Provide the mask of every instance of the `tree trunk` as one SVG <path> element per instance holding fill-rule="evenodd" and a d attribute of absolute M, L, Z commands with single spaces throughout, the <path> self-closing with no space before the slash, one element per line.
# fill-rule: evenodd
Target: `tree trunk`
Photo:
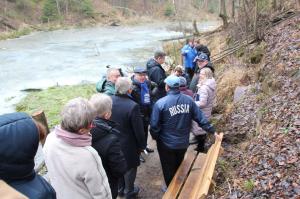
<path fill-rule="evenodd" d="M 232 0 L 232 14 L 231 12 L 232 15 L 231 16 L 234 21 L 235 17 L 235 0 Z"/>
<path fill-rule="evenodd" d="M 254 19 L 254 28 L 255 40 L 259 40 L 258 29 L 257 30 L 258 16 L 258 0 L 255 0 L 255 4 Z"/>
<path fill-rule="evenodd" d="M 197 27 L 197 23 L 196 20 L 193 20 L 194 34 L 195 35 L 199 35 L 199 31 Z"/>
<path fill-rule="evenodd" d="M 273 0 L 272 3 L 272 7 L 275 12 L 277 9 L 277 0 Z"/>
<path fill-rule="evenodd" d="M 56 4 L 59 17 L 60 16 L 61 16 L 60 10 L 60 6 L 58 0 L 56 0 Z"/>
<path fill-rule="evenodd" d="M 208 9 L 208 0 L 204 0 L 203 3 L 202 8 L 207 11 Z"/>
<path fill-rule="evenodd" d="M 46 136 L 50 133 L 49 128 L 46 117 L 44 111 L 38 111 L 32 114 L 32 118 L 33 118 L 37 121 L 41 123 L 46 129 L 47 132 L 45 133 L 47 133 Z M 44 143 L 45 142 L 41 143 L 44 144 Z"/>
<path fill-rule="evenodd" d="M 226 8 L 225 0 L 220 0 L 220 10 L 219 17 L 222 19 L 223 23 L 223 27 L 226 29 L 228 26 L 228 19 L 227 15 Z"/>

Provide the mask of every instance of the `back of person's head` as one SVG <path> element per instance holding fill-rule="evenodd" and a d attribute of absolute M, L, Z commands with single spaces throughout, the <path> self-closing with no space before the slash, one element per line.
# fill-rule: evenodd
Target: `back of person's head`
<path fill-rule="evenodd" d="M 67 131 L 74 133 L 78 133 L 80 129 L 84 129 L 89 127 L 91 123 L 95 116 L 95 111 L 94 113 L 93 107 L 87 100 L 80 97 L 71 100 L 66 104 L 61 112 L 61 128 Z"/>
<path fill-rule="evenodd" d="M 129 90 L 130 90 L 132 86 L 132 82 L 129 78 L 125 77 L 122 77 L 118 78 L 118 79 L 115 85 L 116 93 L 117 94 L 127 94 Z"/>
<path fill-rule="evenodd" d="M 193 38 L 190 38 L 186 39 L 186 44 L 189 44 L 195 41 L 194 40 Z"/>
<path fill-rule="evenodd" d="M 187 86 L 187 82 L 185 77 L 181 76 L 179 77 L 180 79 L 180 87 L 186 87 Z"/>
<path fill-rule="evenodd" d="M 181 65 L 177 65 L 174 69 L 174 72 L 181 75 L 183 74 L 183 67 Z"/>
<path fill-rule="evenodd" d="M 201 68 L 200 73 L 201 79 L 202 81 L 208 79 L 212 79 L 213 77 L 213 73 L 211 69 L 207 67 L 206 67 L 202 69 Z"/>
<path fill-rule="evenodd" d="M 105 114 L 110 113 L 111 113 L 112 107 L 112 101 L 111 97 L 105 94 L 99 93 L 93 95 L 90 100 L 91 105 L 93 106 L 96 113 L 98 117 L 103 118 Z"/>
<path fill-rule="evenodd" d="M 156 51 L 154 54 L 154 58 L 156 59 L 165 57 L 166 55 L 166 53 L 162 51 Z"/>

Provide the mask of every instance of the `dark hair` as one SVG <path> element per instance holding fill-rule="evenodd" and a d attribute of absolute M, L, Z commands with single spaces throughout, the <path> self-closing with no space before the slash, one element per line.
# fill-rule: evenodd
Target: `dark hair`
<path fill-rule="evenodd" d="M 161 58 L 166 56 L 166 53 L 162 51 L 156 51 L 154 54 L 154 58 L 156 59 Z"/>
<path fill-rule="evenodd" d="M 187 38 L 186 40 L 186 44 L 189 44 L 189 42 L 193 42 L 194 40 L 194 38 Z"/>
<path fill-rule="evenodd" d="M 47 130 L 45 126 L 41 123 L 38 121 L 34 119 L 33 120 L 33 121 L 35 124 L 38 130 L 39 136 L 39 141 L 44 142 L 47 134 Z"/>

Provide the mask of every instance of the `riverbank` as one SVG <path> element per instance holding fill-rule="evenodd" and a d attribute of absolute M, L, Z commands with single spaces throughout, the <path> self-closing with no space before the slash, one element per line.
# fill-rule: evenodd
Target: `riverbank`
<path fill-rule="evenodd" d="M 175 6 L 167 2 L 162 2 L 158 4 L 153 2 L 141 2 L 135 1 L 130 3 L 112 2 L 101 0 L 65 1 L 46 0 L 42 1 L 19 0 L 9 1 L 0 1 L 0 40 L 16 38 L 37 31 L 48 31 L 62 29 L 79 28 L 83 28 L 99 26 L 118 26 L 139 25 L 151 22 L 173 22 L 178 21 L 182 22 L 195 20 L 199 21 L 208 20 L 217 20 L 217 16 L 213 14 L 214 10 L 205 11 L 200 15 L 196 14 L 199 10 L 199 5 L 183 5 L 179 4 Z"/>
<path fill-rule="evenodd" d="M 44 110 L 48 123 L 50 129 L 54 127 L 55 125 L 59 124 L 60 118 L 59 114 L 65 104 L 70 100 L 77 97 L 90 98 L 95 92 L 96 94 L 95 84 L 79 84 L 81 85 L 67 86 L 59 86 L 51 87 L 42 91 L 28 92 L 28 95 L 24 98 L 18 103 L 16 105 L 16 111 L 21 112 L 26 112 L 30 114 L 34 113 L 36 111 L 40 110 Z"/>

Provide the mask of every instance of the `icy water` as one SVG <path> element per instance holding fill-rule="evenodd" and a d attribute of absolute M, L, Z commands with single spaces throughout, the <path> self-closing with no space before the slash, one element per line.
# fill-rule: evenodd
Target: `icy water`
<path fill-rule="evenodd" d="M 142 65 L 152 56 L 154 51 L 162 48 L 162 44 L 160 40 L 182 35 L 182 33 L 171 31 L 168 27 L 176 24 L 148 24 L 146 25 L 126 27 L 97 27 L 81 29 L 60 30 L 49 32 L 39 32 L 16 39 L 0 41 L 0 114 L 6 113 L 14 111 L 14 104 L 27 94 L 21 90 L 32 88 L 45 88 L 56 85 L 72 85 L 84 82 L 96 82 L 99 78 L 106 70 L 105 66 L 108 65 L 123 67 Z M 198 25 L 200 30 L 215 29 L 219 24 L 218 22 L 206 22 Z"/>

